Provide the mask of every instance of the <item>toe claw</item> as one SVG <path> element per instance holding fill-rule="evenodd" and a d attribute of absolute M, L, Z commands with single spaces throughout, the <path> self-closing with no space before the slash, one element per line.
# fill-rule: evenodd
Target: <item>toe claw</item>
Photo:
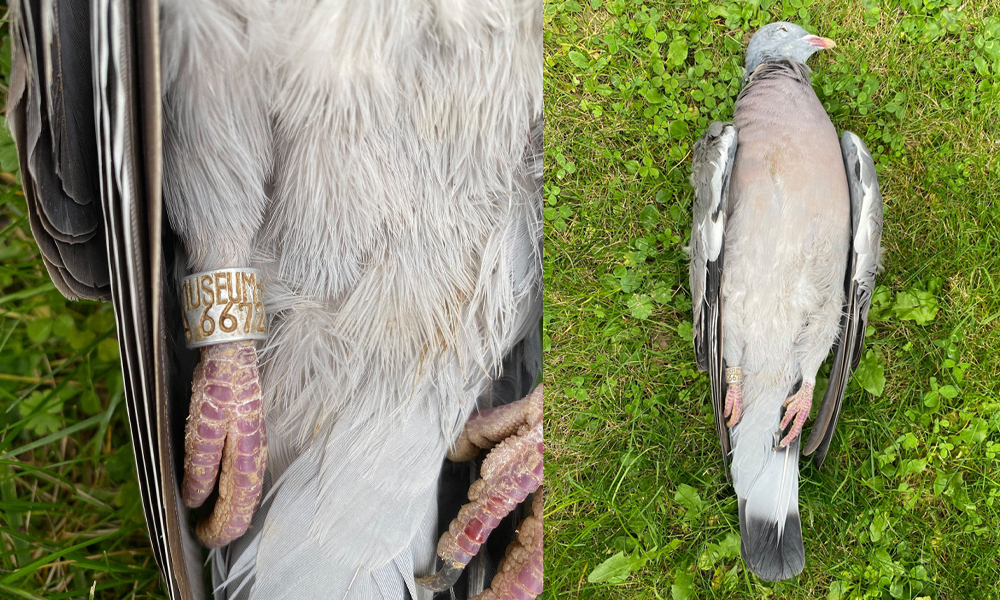
<path fill-rule="evenodd" d="M 416 578 L 416 582 L 421 586 L 432 591 L 437 592 L 445 591 L 453 586 L 457 582 L 463 571 L 466 565 L 450 561 L 445 561 L 445 563 L 439 571 L 430 575 Z"/>
<path fill-rule="evenodd" d="M 794 434 L 790 433 L 784 437 L 779 444 L 779 447 L 783 449 L 789 445 L 793 439 L 793 435 Z"/>
<path fill-rule="evenodd" d="M 796 413 L 793 408 L 786 411 L 779 425 L 779 429 L 784 430 L 792 420 Z"/>

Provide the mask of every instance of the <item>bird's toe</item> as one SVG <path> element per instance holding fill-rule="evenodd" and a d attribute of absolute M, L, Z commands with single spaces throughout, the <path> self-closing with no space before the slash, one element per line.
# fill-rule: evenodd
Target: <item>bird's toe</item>
<path fill-rule="evenodd" d="M 790 429 L 780 443 L 780 447 L 785 448 L 800 435 L 804 425 L 811 411 L 814 384 L 805 382 L 793 396 L 788 397 L 783 405 L 786 410 L 779 427 L 782 432 L 790 425 Z"/>
<path fill-rule="evenodd" d="M 472 458 L 477 450 L 495 445 L 482 464 L 482 477 L 471 486 L 469 492 L 470 503 L 463 506 L 439 541 L 437 551 L 445 566 L 442 571 L 416 580 L 423 586 L 436 591 L 447 589 L 455 583 L 464 568 L 504 517 L 540 487 L 543 478 L 542 403 L 542 387 L 540 386 L 527 397 L 512 404 L 481 413 L 471 419 L 451 456 L 453 460 L 458 457 Z M 533 566 L 537 561 L 540 573 L 541 539 L 538 535 L 538 560 L 534 561 L 530 552 L 526 555 L 530 560 L 518 562 L 517 573 L 525 569 L 524 583 L 509 584 L 510 592 L 503 596 L 486 596 L 490 598 L 532 598 L 536 595 L 524 596 L 522 592 L 532 586 Z M 539 508 L 539 529 L 541 517 Z"/>
<path fill-rule="evenodd" d="M 195 371 L 190 415 L 187 424 L 185 443 L 185 472 L 182 488 L 182 498 L 186 506 L 193 508 L 202 505 L 215 488 L 218 479 L 218 498 L 210 516 L 197 525 L 196 534 L 207 547 L 221 547 L 242 535 L 247 529 L 260 498 L 267 455 L 259 374 L 256 364 L 256 351 L 251 341 L 237 341 L 207 347 L 202 350 L 202 360 Z"/>
<path fill-rule="evenodd" d="M 541 593 L 543 586 L 543 538 L 542 515 L 543 510 L 542 489 L 539 488 L 532 502 L 532 514 L 521 522 L 517 530 L 517 539 L 509 546 L 490 587 L 470 600 L 512 600 L 533 599 Z"/>
<path fill-rule="evenodd" d="M 724 418 L 729 418 L 726 424 L 729 428 L 734 427 L 741 420 L 743 409 L 741 384 L 737 382 L 728 384 L 725 405 Z"/>

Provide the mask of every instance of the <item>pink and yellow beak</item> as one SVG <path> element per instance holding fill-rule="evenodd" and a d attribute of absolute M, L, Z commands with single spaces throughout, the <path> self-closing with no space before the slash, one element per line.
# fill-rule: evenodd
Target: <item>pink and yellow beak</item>
<path fill-rule="evenodd" d="M 835 41 L 831 39 L 810 34 L 802 38 L 802 39 L 806 41 L 811 45 L 820 49 L 829 49 L 837 47 Z"/>

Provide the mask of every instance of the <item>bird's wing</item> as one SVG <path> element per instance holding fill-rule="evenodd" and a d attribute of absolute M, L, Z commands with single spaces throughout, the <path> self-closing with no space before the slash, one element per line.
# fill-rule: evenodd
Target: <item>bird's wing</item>
<path fill-rule="evenodd" d="M 723 271 L 725 220 L 728 206 L 729 182 L 737 146 L 737 130 L 731 124 L 714 122 L 695 145 L 693 153 L 691 183 L 694 189 L 693 218 L 690 246 L 690 282 L 692 295 L 694 342 L 698 368 L 709 372 L 716 428 L 723 452 L 724 462 L 727 466 L 730 444 L 723 416 L 725 389 L 723 377 L 721 280 Z"/>
<path fill-rule="evenodd" d="M 173 457 L 165 391 L 165 337 L 161 307 L 160 130 L 158 0 L 92 0 L 21 0 L 11 4 L 12 71 L 7 116 L 16 143 L 32 230 L 54 284 L 69 299 L 112 300 L 115 309 L 129 420 L 142 500 L 152 548 L 172 599 L 202 598 L 200 551 L 190 543 L 172 472 Z"/>
<path fill-rule="evenodd" d="M 862 353 L 868 313 L 879 263 L 883 213 L 881 196 L 874 162 L 864 142 L 853 133 L 845 132 L 840 142 L 848 179 L 851 205 L 852 232 L 850 253 L 845 281 L 846 289 L 845 307 L 841 322 L 841 333 L 836 348 L 828 385 L 803 454 L 808 455 L 815 453 L 814 459 L 817 466 L 821 466 L 829 449 L 849 379 L 859 363 Z"/>
<path fill-rule="evenodd" d="M 98 150 L 98 172 L 107 234 L 112 296 L 116 314 L 127 393 L 126 398 L 140 478 L 139 485 L 151 538 L 163 580 L 172 600 L 199 600 L 204 597 L 201 549 L 192 536 L 177 485 L 178 449 L 183 447 L 183 419 L 171 408 L 187 409 L 187 389 L 180 392 L 181 401 L 171 402 L 178 393 L 175 385 L 178 336 L 165 317 L 164 296 L 173 275 L 164 268 L 163 233 L 166 226 L 162 218 L 161 184 L 162 162 L 159 33 L 159 0 L 95 0 L 92 4 L 91 54 L 94 58 L 93 88 Z"/>
<path fill-rule="evenodd" d="M 11 5 L 11 35 L 12 51 L 11 80 L 7 103 L 8 122 L 18 149 L 23 188 L 28 208 L 30 225 L 54 284 L 68 298 L 109 299 L 111 293 L 101 204 L 96 177 L 96 148 L 89 45 L 89 9 L 84 2 L 23 0 Z"/>
<path fill-rule="evenodd" d="M 160 460 L 158 417 L 155 401 L 150 223 L 158 217 L 158 202 L 147 205 L 147 188 L 144 181 L 143 146 L 144 136 L 142 107 L 153 108 L 140 101 L 141 83 L 137 61 L 136 14 L 133 4 L 116 0 L 97 0 L 91 4 L 91 55 L 93 59 L 92 88 L 97 134 L 98 173 L 112 284 L 112 299 L 115 309 L 127 396 L 127 404 L 141 492 L 152 546 L 172 598 L 178 595 L 171 564 L 166 521 L 167 509 L 162 492 L 166 477 Z"/>

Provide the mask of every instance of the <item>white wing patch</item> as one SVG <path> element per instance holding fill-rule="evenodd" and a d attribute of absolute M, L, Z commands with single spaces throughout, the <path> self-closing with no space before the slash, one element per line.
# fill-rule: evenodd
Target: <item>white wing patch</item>
<path fill-rule="evenodd" d="M 861 284 L 862 289 L 870 287 L 868 282 L 872 282 L 877 269 L 878 255 L 878 246 L 873 246 L 872 239 L 878 224 L 874 215 L 875 203 L 880 202 L 880 196 L 877 184 L 877 174 L 874 172 L 872 158 L 863 151 L 864 146 L 856 136 L 849 134 L 853 138 L 851 146 L 860 171 L 858 181 L 863 193 L 858 224 L 853 241 L 853 248 L 857 256 L 857 260 L 852 280 Z"/>
<path fill-rule="evenodd" d="M 717 221 L 712 220 L 710 216 L 706 216 L 705 235 L 706 239 L 707 257 L 708 261 L 713 261 L 717 260 L 722 250 L 725 227 L 725 214 L 720 214 Z"/>
<path fill-rule="evenodd" d="M 730 152 L 736 136 L 736 129 L 730 126 L 723 129 L 718 146 L 718 155 L 711 161 L 714 168 L 710 187 L 712 200 L 711 210 L 705 215 L 704 230 L 703 228 L 707 259 L 711 261 L 717 260 L 722 250 L 725 228 L 725 214 L 720 212 L 716 219 L 712 219 L 712 214 L 719 210 L 723 194 L 723 177 Z"/>

